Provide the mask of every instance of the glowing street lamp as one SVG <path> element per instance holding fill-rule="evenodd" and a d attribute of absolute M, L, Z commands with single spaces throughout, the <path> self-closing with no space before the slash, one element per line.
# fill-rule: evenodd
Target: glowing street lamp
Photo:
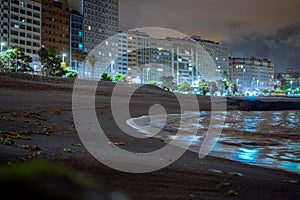
<path fill-rule="evenodd" d="M 149 74 L 150 68 L 148 66 L 147 71 L 147 81 L 149 81 Z"/>
<path fill-rule="evenodd" d="M 115 61 L 113 59 L 111 62 L 110 68 L 111 66 L 110 71 L 113 76 L 114 71 L 114 67 Z"/>
<path fill-rule="evenodd" d="M 5 43 L 3 42 L 1 42 L 1 45 L 0 52 L 4 51 L 3 50 L 3 46 L 5 46 Z"/>
<path fill-rule="evenodd" d="M 63 55 L 62 53 L 63 60 L 62 58 L 62 62 L 64 62 L 64 58 L 68 55 L 64 53 Z"/>

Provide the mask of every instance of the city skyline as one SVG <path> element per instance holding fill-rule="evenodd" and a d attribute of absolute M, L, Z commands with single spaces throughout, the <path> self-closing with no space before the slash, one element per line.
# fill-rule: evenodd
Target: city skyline
<path fill-rule="evenodd" d="M 295 71 L 300 71 L 300 25 L 298 21 L 300 14 L 298 10 L 300 2 L 293 0 L 286 1 L 284 5 L 280 0 L 267 0 L 262 2 L 257 0 L 251 1 L 240 1 L 236 0 L 222 1 L 189 0 L 184 2 L 178 0 L 166 1 L 161 1 L 155 0 L 151 1 L 141 0 L 120 0 L 120 30 L 124 30 L 139 27 L 155 26 L 173 29 L 188 35 L 201 35 L 204 39 L 208 39 L 220 42 L 230 49 L 231 56 L 236 57 L 249 57 L 254 56 L 260 58 L 267 58 L 273 61 L 277 72 L 282 72 L 289 67 L 293 67 Z"/>

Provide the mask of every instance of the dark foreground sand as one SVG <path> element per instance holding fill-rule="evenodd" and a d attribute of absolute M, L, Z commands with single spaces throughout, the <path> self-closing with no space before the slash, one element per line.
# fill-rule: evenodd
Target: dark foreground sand
<path fill-rule="evenodd" d="M 15 134 L 9 145 L 0 144 L 0 165 L 12 167 L 18 163 L 25 163 L 42 158 L 55 163 L 73 169 L 79 174 L 83 174 L 99 183 L 107 193 L 118 191 L 127 195 L 127 199 L 135 199 L 147 200 L 158 199 L 300 199 L 300 174 L 251 166 L 223 159 L 208 156 L 203 159 L 199 159 L 196 153 L 187 152 L 179 159 L 168 167 L 155 172 L 140 174 L 133 174 L 116 171 L 102 164 L 93 157 L 82 144 L 74 128 L 72 112 L 72 88 L 73 80 L 52 79 L 9 74 L 0 74 L 0 130 L 3 137 L 8 133 Z M 127 136 L 114 124 L 110 108 L 110 98 L 112 83 L 101 83 L 97 92 L 96 105 L 99 120 L 107 135 L 112 142 L 125 144 L 120 147 L 136 152 L 148 152 L 163 147 L 164 143 L 157 139 L 142 140 Z M 170 94 L 152 87 L 140 89 L 135 95 L 131 102 L 131 116 L 147 115 L 148 106 L 154 103 L 165 103 L 168 113 L 178 113 L 178 105 Z M 282 99 L 274 101 L 273 99 L 262 99 L 258 101 L 246 101 L 242 99 L 233 98 L 228 100 L 228 109 L 275 109 L 278 104 L 284 109 L 299 109 L 299 99 Z M 86 195 L 82 198 L 77 194 L 79 190 L 72 187 L 66 187 L 64 183 L 55 184 L 65 188 L 64 192 L 82 199 L 108 199 L 94 195 Z M 201 109 L 209 110 L 209 98 L 199 97 Z M 120 197 L 111 199 L 126 199 Z M 51 199 L 62 199 L 57 197 Z"/>

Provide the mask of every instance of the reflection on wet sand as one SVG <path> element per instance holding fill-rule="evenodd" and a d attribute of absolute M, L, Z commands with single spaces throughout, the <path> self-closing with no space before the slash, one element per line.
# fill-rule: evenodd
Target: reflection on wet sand
<path fill-rule="evenodd" d="M 227 112 L 226 121 L 224 125 L 221 137 L 215 139 L 219 142 L 214 146 L 213 150 L 209 155 L 221 157 L 249 164 L 281 169 L 300 173 L 300 111 L 255 111 L 251 112 L 243 111 L 231 111 Z M 182 142 L 193 141 L 190 150 L 198 152 L 206 132 L 209 126 L 211 116 L 209 112 L 201 112 L 201 118 L 188 118 L 181 124 L 180 128 L 186 131 L 187 135 L 177 137 L 174 132 L 160 136 L 167 141 L 172 140 L 178 140 Z M 198 136 L 190 136 L 188 131 L 196 127 L 198 128 Z M 167 126 L 178 128 L 179 124 L 176 122 L 172 122 Z M 222 117 L 222 115 L 215 114 L 214 118 Z M 217 124 L 213 126 L 218 126 Z"/>

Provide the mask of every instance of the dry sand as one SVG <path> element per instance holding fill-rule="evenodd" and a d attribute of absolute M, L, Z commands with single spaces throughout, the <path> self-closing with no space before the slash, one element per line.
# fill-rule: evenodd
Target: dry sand
<path fill-rule="evenodd" d="M 72 88 L 74 80 L 43 78 L 24 75 L 6 74 L 0 74 L 0 119 L 2 133 L 15 132 L 22 138 L 14 139 L 11 145 L 0 144 L 0 162 L 1 166 L 43 158 L 58 164 L 72 168 L 78 172 L 94 179 L 102 185 L 108 191 L 121 191 L 133 199 L 149 200 L 156 199 L 299 199 L 300 193 L 300 175 L 295 173 L 252 166 L 228 160 L 208 156 L 203 159 L 199 159 L 196 153 L 187 152 L 179 159 L 168 167 L 151 173 L 135 174 L 120 172 L 103 165 L 90 154 L 83 145 L 74 128 L 72 112 Z M 136 152 L 148 152 L 166 145 L 159 139 L 148 139 L 142 140 L 127 136 L 119 130 L 113 122 L 110 106 L 110 95 L 114 84 L 108 83 L 100 83 L 96 98 L 96 104 L 99 121 L 105 130 L 107 135 L 112 142 L 125 142 L 123 148 Z M 131 102 L 132 107 L 131 112 L 132 116 L 139 116 L 146 115 L 148 111 L 148 105 L 155 103 L 164 103 L 169 113 L 178 113 L 178 106 L 173 96 L 164 91 L 149 86 L 138 91 Z M 274 104 L 282 105 L 282 108 L 299 109 L 299 100 L 291 99 L 283 99 L 270 103 L 271 99 L 262 99 L 255 103 L 239 99 L 231 98 L 228 104 L 228 109 L 245 109 L 246 105 L 248 110 L 262 108 L 262 103 L 264 108 L 274 109 Z M 209 109 L 209 97 L 198 97 L 202 110 Z M 237 191 L 238 195 L 228 195 L 229 190 Z"/>

